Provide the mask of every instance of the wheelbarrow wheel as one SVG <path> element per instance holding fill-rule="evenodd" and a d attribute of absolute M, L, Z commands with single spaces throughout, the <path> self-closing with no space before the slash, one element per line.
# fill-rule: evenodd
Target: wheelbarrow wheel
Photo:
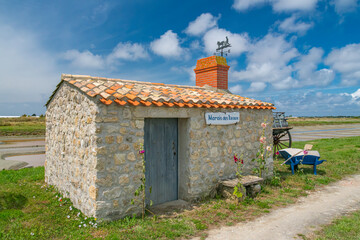
<path fill-rule="evenodd" d="M 279 133 L 275 133 L 273 136 L 274 152 L 274 154 L 280 150 L 283 149 L 287 148 L 291 148 L 292 143 L 291 136 L 289 130 L 285 130 L 285 131 Z"/>

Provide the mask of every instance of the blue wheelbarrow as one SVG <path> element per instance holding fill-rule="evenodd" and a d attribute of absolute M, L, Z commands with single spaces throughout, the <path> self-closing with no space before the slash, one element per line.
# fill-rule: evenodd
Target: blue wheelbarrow
<path fill-rule="evenodd" d="M 327 160 L 318 160 L 320 159 L 320 155 L 318 151 L 305 151 L 301 149 L 293 148 L 287 148 L 279 151 L 279 152 L 284 159 L 286 159 L 286 160 L 283 164 L 289 165 L 291 166 L 292 174 L 294 174 L 294 171 L 298 169 L 298 165 L 300 164 L 307 165 L 313 165 L 314 175 L 317 175 L 316 169 L 317 167 L 316 166 L 326 161 Z"/>

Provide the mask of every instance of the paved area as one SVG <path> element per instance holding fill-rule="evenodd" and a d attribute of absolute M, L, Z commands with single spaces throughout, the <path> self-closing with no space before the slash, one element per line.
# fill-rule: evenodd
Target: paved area
<path fill-rule="evenodd" d="M 45 156 L 44 158 L 45 150 L 45 144 L 44 137 L 0 137 L 0 170 L 7 169 L 19 169 L 25 167 L 30 167 L 41 166 L 44 164 Z"/>
<path fill-rule="evenodd" d="M 8 157 L 5 158 L 6 161 L 10 161 L 23 162 L 28 164 L 24 166 L 27 167 L 35 167 L 44 166 L 45 158 L 45 154 L 29 154 L 27 155 L 19 155 Z"/>
<path fill-rule="evenodd" d="M 311 126 L 307 126 L 295 127 L 289 131 L 291 132 L 293 142 L 294 141 L 304 141 L 320 139 L 325 138 L 337 138 L 355 136 L 360 136 L 360 124 L 345 124 L 341 125 L 327 125 Z"/>
<path fill-rule="evenodd" d="M 208 240 L 230 240 L 234 239 L 251 240 L 272 240 L 303 239 L 297 234 L 308 234 L 318 229 L 321 225 L 328 224 L 335 218 L 350 212 L 360 209 L 360 175 L 355 175 L 320 189 L 306 197 L 300 198 L 297 203 L 288 207 L 279 209 L 255 220 L 229 227 L 223 227 L 219 229 L 209 230 Z"/>

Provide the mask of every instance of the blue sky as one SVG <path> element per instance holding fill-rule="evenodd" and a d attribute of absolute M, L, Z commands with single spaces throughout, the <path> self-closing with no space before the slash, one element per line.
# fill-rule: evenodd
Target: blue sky
<path fill-rule="evenodd" d="M 46 110 L 43 106 L 60 80 L 61 73 L 76 74 L 186 85 L 195 85 L 193 69 L 197 59 L 213 55 L 217 42 L 228 37 L 232 47 L 227 59 L 230 66 L 229 77 L 229 88 L 232 92 L 240 95 L 274 103 L 278 110 L 294 116 L 360 115 L 360 17 L 358 0 L 249 0 L 205 1 L 150 1 L 146 0 L 120 1 L 102 1 L 98 0 L 74 1 L 10 1 L 0 0 L 0 115 L 42 114 Z"/>

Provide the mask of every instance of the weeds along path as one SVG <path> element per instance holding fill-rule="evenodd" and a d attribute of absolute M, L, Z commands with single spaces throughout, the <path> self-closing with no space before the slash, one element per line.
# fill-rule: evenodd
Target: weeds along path
<path fill-rule="evenodd" d="M 251 222 L 242 223 L 229 227 L 223 227 L 219 229 L 215 229 L 208 232 L 208 239 L 242 239 L 246 240 L 285 239 L 302 239 L 299 234 L 306 235 L 320 228 L 324 224 L 329 224 L 335 218 L 350 212 L 360 209 L 360 175 L 353 175 L 330 185 L 320 188 L 306 197 L 301 198 L 294 204 L 288 207 L 276 210 Z"/>

